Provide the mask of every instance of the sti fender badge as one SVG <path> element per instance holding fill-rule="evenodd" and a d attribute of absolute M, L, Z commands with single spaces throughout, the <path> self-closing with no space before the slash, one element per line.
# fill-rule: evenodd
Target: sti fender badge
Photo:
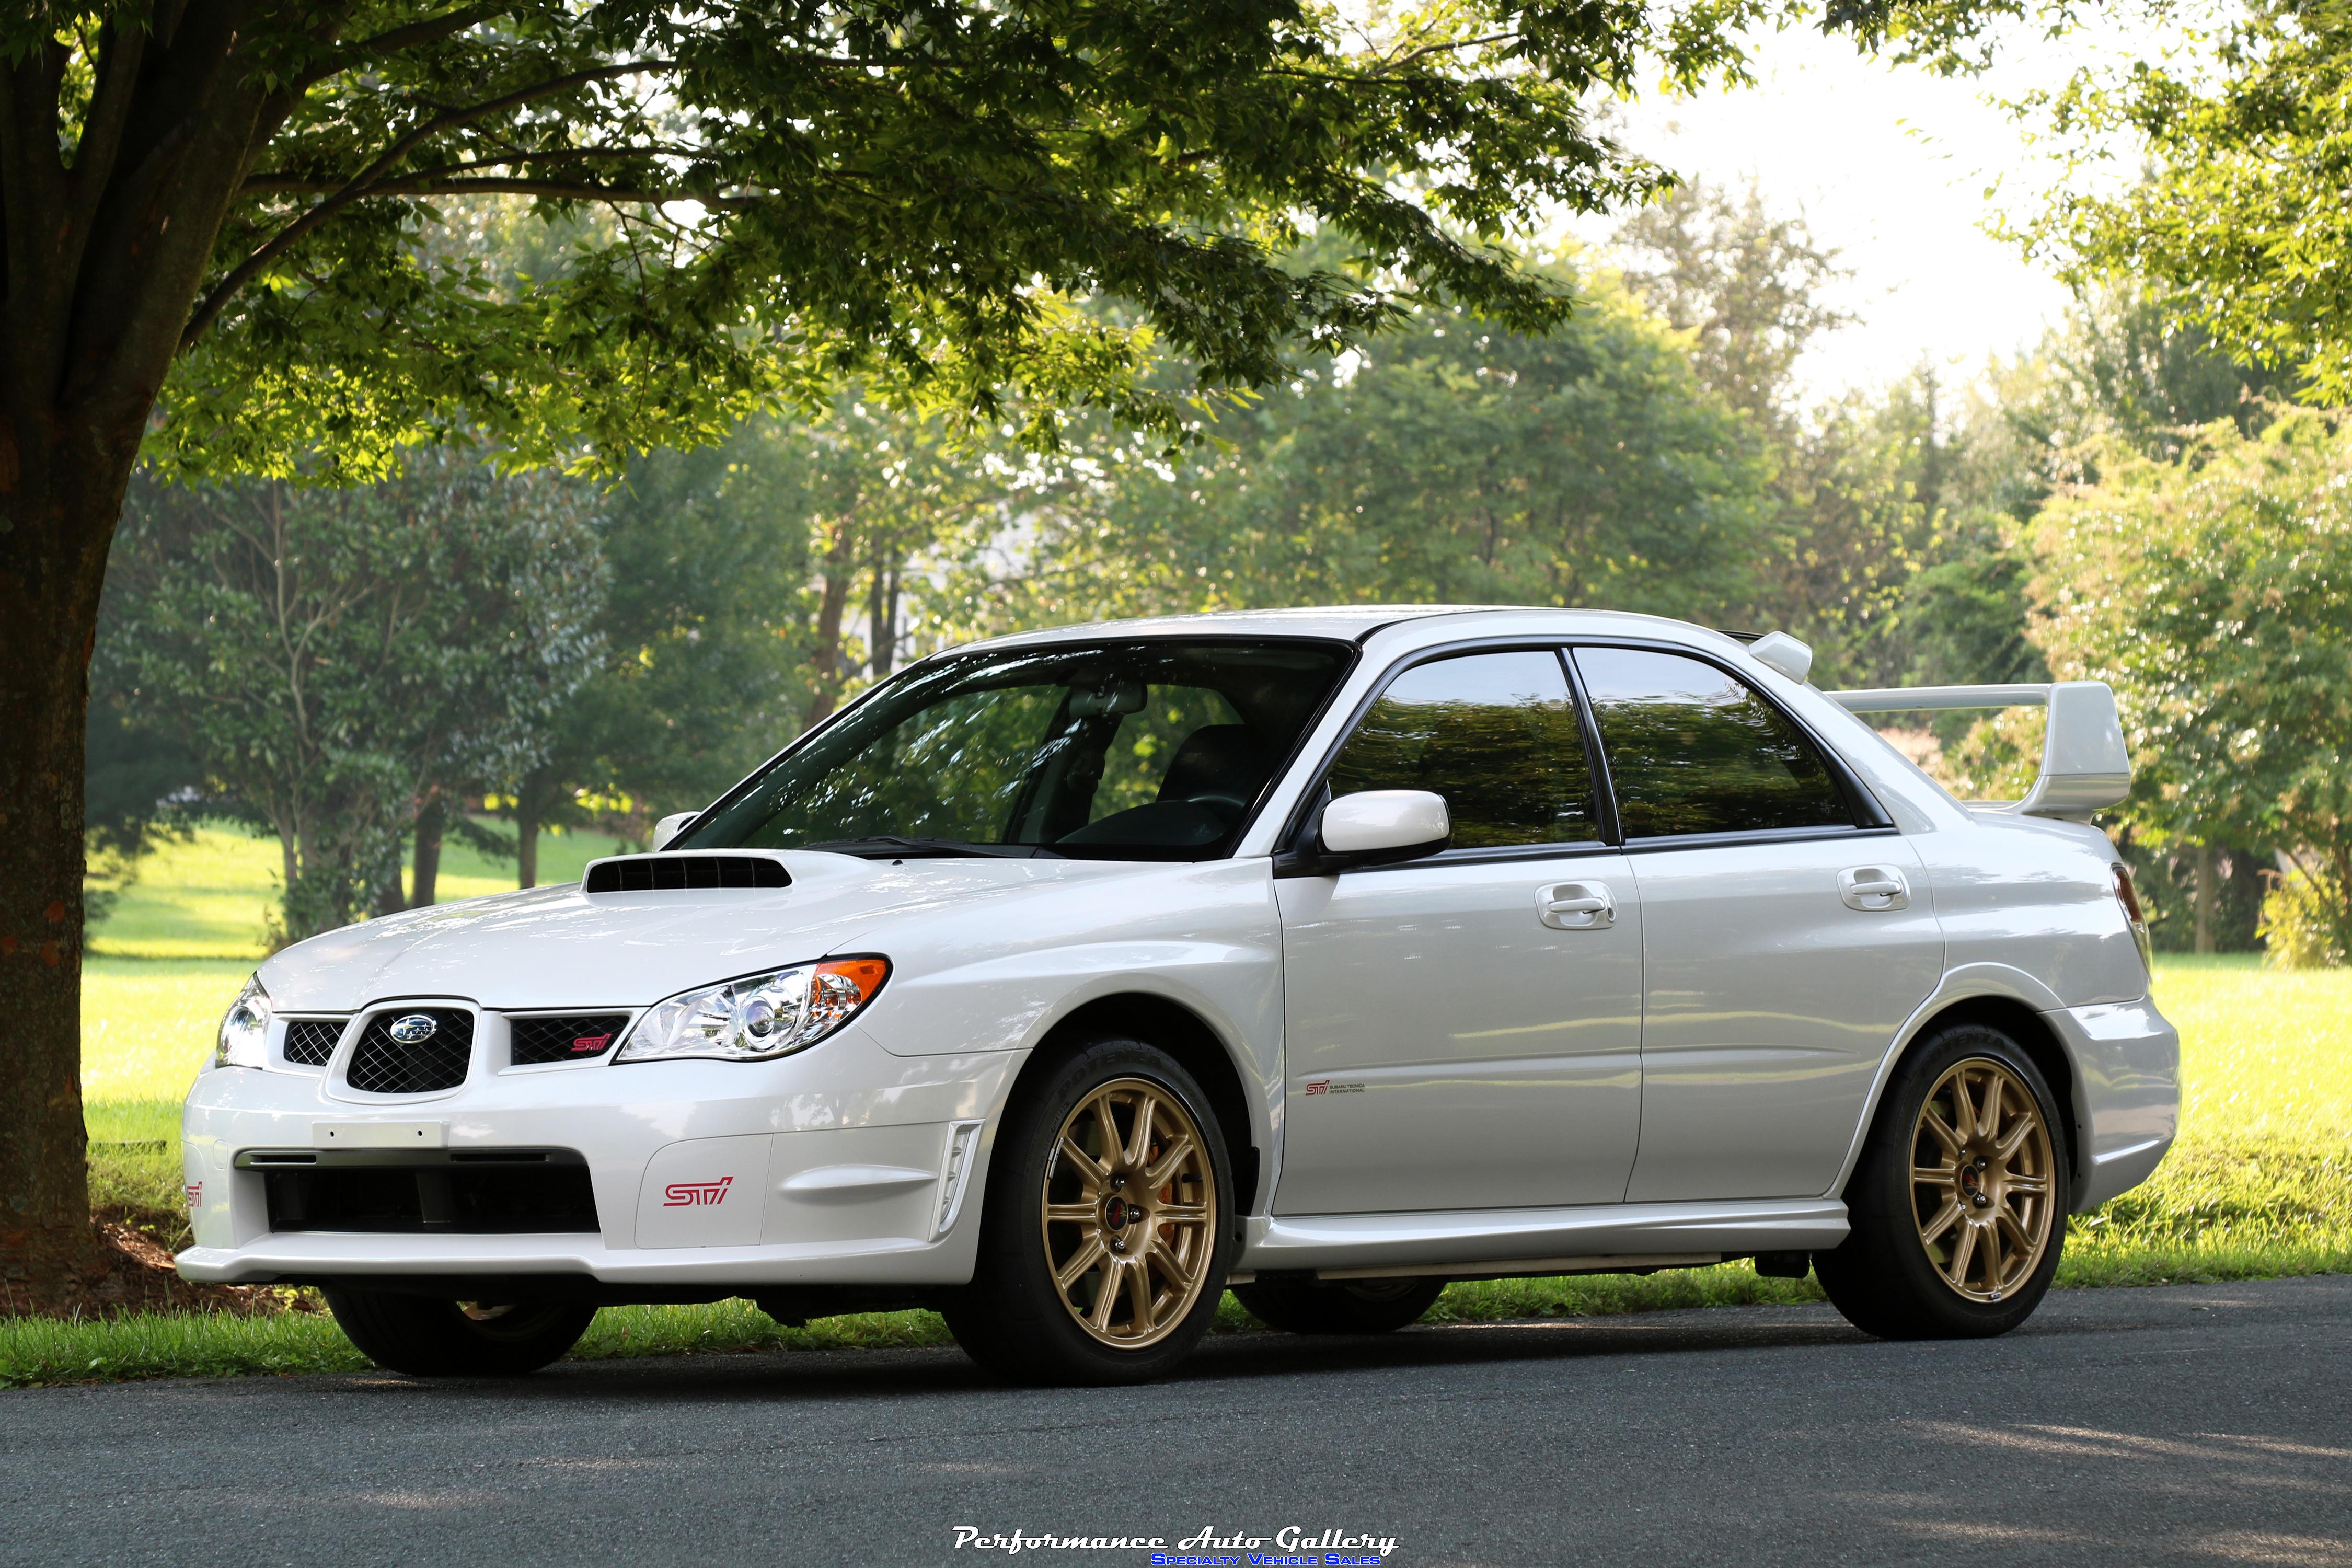
<path fill-rule="evenodd" d="M 1329 1079 L 1309 1082 L 1304 1086 L 1303 1094 L 1309 1096 L 1318 1096 L 1327 1094 L 1330 1088 Z"/>
<path fill-rule="evenodd" d="M 665 1190 L 664 1206 L 716 1206 L 723 1202 L 734 1177 L 730 1175 L 713 1182 L 670 1184 Z"/>

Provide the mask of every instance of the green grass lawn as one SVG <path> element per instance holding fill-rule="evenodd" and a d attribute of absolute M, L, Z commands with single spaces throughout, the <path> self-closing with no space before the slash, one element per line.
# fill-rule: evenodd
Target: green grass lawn
<path fill-rule="evenodd" d="M 208 823 L 195 829 L 192 841 L 167 843 L 145 859 L 107 918 L 90 932 L 93 955 L 148 959 L 257 959 L 263 955 L 264 921 L 282 887 L 282 857 L 276 839 L 229 823 Z M 519 881 L 514 863 L 491 858 L 459 842 L 445 842 L 435 901 L 446 902 L 515 889 Z M 605 835 L 582 832 L 541 833 L 538 869 L 541 884 L 576 880 L 588 860 L 620 849 L 619 841 Z"/>
<path fill-rule="evenodd" d="M 2159 958 L 2157 1000 L 2183 1032 L 2185 1095 L 2182 1139 L 2152 1181 L 2095 1215 L 2077 1218 L 2058 1278 L 2062 1287 L 2200 1280 L 2352 1270 L 2352 971 L 2289 973 L 2263 970 L 2252 956 Z M 84 1037 L 94 1202 L 152 1211 L 159 1226 L 177 1223 L 177 1102 L 211 1041 L 217 1018 L 253 964 L 250 956 L 96 956 L 87 969 Z M 325 1316 L 292 1313 L 264 1319 L 141 1318 L 84 1325 L 0 1319 L 0 1384 L 108 1378 L 356 1368 L 363 1363 Z M 1820 1299 L 1813 1282 L 1760 1279 L 1744 1263 L 1641 1277 L 1591 1277 L 1454 1285 L 1432 1312 L 1440 1321 L 1475 1321 Z M 944 1327 L 931 1313 L 888 1314 L 782 1329 L 744 1302 L 709 1306 L 607 1310 L 575 1354 L 591 1357 L 717 1350 L 947 1343 Z M 212 912 L 215 931 L 258 928 L 268 845 L 231 849 L 203 837 L 169 873 L 131 889 Z M 1246 1328 L 1250 1320 L 1229 1297 L 1219 1316 L 1221 1330 Z M 150 952 L 171 945 L 168 921 L 152 918 Z M 226 889 L 242 887 L 245 915 L 233 915 Z M 126 895 L 118 921 L 139 909 Z"/>

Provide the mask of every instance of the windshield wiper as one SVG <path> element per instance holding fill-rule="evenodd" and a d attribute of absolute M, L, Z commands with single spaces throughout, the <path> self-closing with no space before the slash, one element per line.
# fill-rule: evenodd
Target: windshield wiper
<path fill-rule="evenodd" d="M 1010 858 L 1062 858 L 1042 846 L 980 844 L 937 837 L 906 837 L 892 836 L 871 836 L 792 846 L 788 847 L 809 851 L 843 853 L 865 858 L 939 857 Z"/>

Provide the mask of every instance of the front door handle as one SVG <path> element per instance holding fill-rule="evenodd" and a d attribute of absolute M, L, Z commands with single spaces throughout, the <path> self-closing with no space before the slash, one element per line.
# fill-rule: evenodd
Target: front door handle
<path fill-rule="evenodd" d="M 1585 931 L 1606 929 L 1614 924 L 1614 900 L 1606 886 L 1598 882 L 1569 882 L 1539 889 L 1536 900 L 1539 919 L 1544 925 L 1559 930 Z"/>
<path fill-rule="evenodd" d="M 1842 900 L 1846 906 L 1858 911 L 1872 912 L 1901 910 L 1908 907 L 1909 892 L 1907 881 L 1899 868 L 1882 866 L 1868 866 L 1842 870 L 1837 879 Z"/>

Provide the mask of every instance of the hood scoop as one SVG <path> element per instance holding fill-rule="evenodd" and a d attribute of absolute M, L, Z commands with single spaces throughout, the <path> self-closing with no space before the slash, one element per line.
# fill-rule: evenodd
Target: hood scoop
<path fill-rule="evenodd" d="M 583 890 L 587 894 L 716 889 L 780 889 L 791 886 L 791 877 L 781 860 L 765 855 L 688 852 L 609 857 L 590 862 L 583 877 Z"/>

